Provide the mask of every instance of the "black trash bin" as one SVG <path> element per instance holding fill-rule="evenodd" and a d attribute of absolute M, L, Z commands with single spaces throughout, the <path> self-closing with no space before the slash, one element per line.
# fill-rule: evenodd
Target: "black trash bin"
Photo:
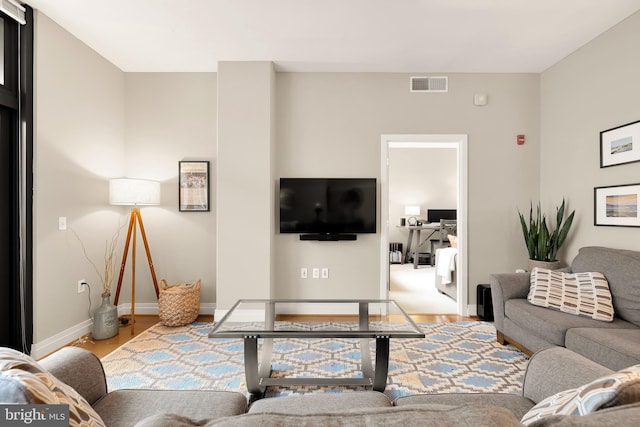
<path fill-rule="evenodd" d="M 484 320 L 490 321 L 494 321 L 492 301 L 491 288 L 489 284 L 478 284 L 477 287 L 477 313 L 480 318 Z"/>

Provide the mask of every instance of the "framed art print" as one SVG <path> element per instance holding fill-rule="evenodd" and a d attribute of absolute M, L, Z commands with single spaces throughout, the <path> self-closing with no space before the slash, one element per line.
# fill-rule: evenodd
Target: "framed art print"
<path fill-rule="evenodd" d="M 179 161 L 179 211 L 210 211 L 209 196 L 209 161 Z"/>
<path fill-rule="evenodd" d="M 600 166 L 601 168 L 640 161 L 640 121 L 636 121 L 628 124 L 600 132 Z"/>
<path fill-rule="evenodd" d="M 594 188 L 594 224 L 597 226 L 615 226 L 640 227 L 640 219 L 638 205 L 640 198 L 640 184 L 632 184 L 630 185 L 623 185 Z"/>

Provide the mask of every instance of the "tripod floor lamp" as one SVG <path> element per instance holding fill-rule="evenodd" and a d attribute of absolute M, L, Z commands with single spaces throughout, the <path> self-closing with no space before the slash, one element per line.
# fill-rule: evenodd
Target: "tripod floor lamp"
<path fill-rule="evenodd" d="M 132 247 L 131 280 L 131 333 L 134 334 L 135 312 L 135 288 L 136 266 L 137 230 L 138 226 L 143 240 L 156 295 L 159 296 L 159 289 L 146 234 L 141 215 L 138 206 L 155 205 L 160 205 L 160 185 L 158 181 L 122 178 L 110 180 L 109 185 L 110 205 L 119 205 L 132 206 L 129 219 L 128 230 L 121 263 L 114 303 L 117 306 L 121 289 L 130 243 Z"/>

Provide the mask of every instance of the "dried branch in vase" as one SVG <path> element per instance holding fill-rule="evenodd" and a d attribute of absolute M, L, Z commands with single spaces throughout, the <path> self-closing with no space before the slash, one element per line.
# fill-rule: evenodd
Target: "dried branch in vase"
<path fill-rule="evenodd" d="M 83 250 L 83 253 L 88 262 L 92 265 L 102 284 L 102 297 L 106 297 L 110 296 L 111 285 L 116 271 L 118 261 L 116 256 L 117 244 L 120 233 L 124 226 L 122 224 L 111 238 L 111 240 L 105 242 L 104 263 L 104 272 L 102 272 L 89 256 L 84 244 L 76 232 L 71 227 L 70 229 L 78 240 Z"/>

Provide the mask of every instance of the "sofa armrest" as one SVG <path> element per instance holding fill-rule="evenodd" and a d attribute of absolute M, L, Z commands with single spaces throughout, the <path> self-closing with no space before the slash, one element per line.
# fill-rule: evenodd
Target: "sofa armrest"
<path fill-rule="evenodd" d="M 528 294 L 530 286 L 530 273 L 503 273 L 501 274 L 494 274 L 490 275 L 490 280 L 494 317 L 496 329 L 502 333 L 504 323 L 505 309 L 504 311 L 505 302 L 511 299 L 517 299 L 526 298 Z"/>
<path fill-rule="evenodd" d="M 551 347 L 535 353 L 531 358 L 526 370 L 523 385 L 523 396 L 537 403 L 544 399 L 561 391 L 579 387 L 601 377 L 613 373 L 613 371 L 574 352 L 563 347 Z"/>
<path fill-rule="evenodd" d="M 69 346 L 65 347 L 38 361 L 41 366 L 61 381 L 70 386 L 86 399 L 91 406 L 98 400 L 107 394 L 107 385 L 105 373 L 101 362 L 99 358 L 89 351 L 78 347 Z"/>

